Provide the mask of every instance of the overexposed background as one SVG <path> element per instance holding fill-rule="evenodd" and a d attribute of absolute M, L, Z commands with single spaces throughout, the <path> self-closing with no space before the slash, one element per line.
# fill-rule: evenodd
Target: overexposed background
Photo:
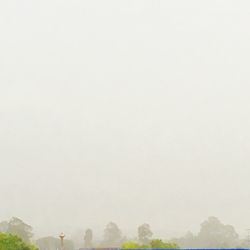
<path fill-rule="evenodd" d="M 110 221 L 115 221 L 128 236 L 136 234 L 137 225 L 145 222 L 149 223 L 156 236 L 165 237 L 180 235 L 189 230 L 196 232 L 201 222 L 211 215 L 217 216 L 224 223 L 233 225 L 242 236 L 246 234 L 245 229 L 250 227 L 250 183 L 249 179 L 250 145 L 250 87 L 249 83 L 250 33 L 250 1 L 212 0 L 208 1 L 106 0 L 59 0 L 9 0 L 0 2 L 0 198 L 0 220 L 8 219 L 12 216 L 18 216 L 33 226 L 37 236 L 56 235 L 62 231 L 69 234 L 78 228 L 90 227 L 101 237 L 104 226 Z"/>

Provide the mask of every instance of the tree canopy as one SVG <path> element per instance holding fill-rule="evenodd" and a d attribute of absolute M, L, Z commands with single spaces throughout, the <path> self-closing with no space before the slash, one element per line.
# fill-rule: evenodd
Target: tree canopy
<path fill-rule="evenodd" d="M 145 223 L 138 227 L 138 238 L 140 242 L 144 244 L 148 244 L 150 242 L 150 238 L 151 238 L 153 234 L 150 228 L 150 225 Z"/>
<path fill-rule="evenodd" d="M 116 247 L 120 246 L 122 239 L 122 235 L 121 231 L 118 226 L 113 222 L 109 222 L 111 223 L 108 223 L 104 231 L 104 240 L 101 245 L 101 247 L 106 247 L 104 246 L 111 247 Z"/>
<path fill-rule="evenodd" d="M 235 230 L 233 226 L 221 223 L 219 219 L 215 217 L 209 217 L 208 219 L 201 224 L 201 228 L 199 233 L 198 236 L 198 240 L 202 243 L 200 243 L 203 247 L 212 248 L 219 247 L 226 248 L 230 246 L 234 246 L 236 245 L 239 238 L 239 237 Z"/>
<path fill-rule="evenodd" d="M 189 232 L 184 237 L 172 239 L 180 246 L 186 248 L 235 248 L 244 245 L 244 242 L 241 242 L 238 235 L 235 230 L 233 226 L 224 224 L 217 218 L 212 216 L 207 218 L 208 219 L 201 223 L 200 232 L 196 235 Z"/>
<path fill-rule="evenodd" d="M 10 221 L 4 221 L 0 223 L 0 232 L 8 233 L 11 234 L 19 236 L 19 237 L 25 241 L 29 241 L 33 235 L 32 231 L 32 227 L 24 222 L 20 219 L 16 217 L 14 217 L 9 220 Z"/>
<path fill-rule="evenodd" d="M 8 234 L 2 233 L 0 233 L 0 250 L 38 250 L 38 248 L 26 242 L 25 242 L 19 237 L 15 235 Z"/>
<path fill-rule="evenodd" d="M 92 248 L 93 246 L 92 239 L 93 241 L 93 233 L 91 229 L 87 229 L 85 232 L 84 239 L 84 247 L 87 248 Z"/>

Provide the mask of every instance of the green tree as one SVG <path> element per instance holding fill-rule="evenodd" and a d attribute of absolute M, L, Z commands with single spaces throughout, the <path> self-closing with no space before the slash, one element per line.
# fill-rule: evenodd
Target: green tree
<path fill-rule="evenodd" d="M 19 236 L 19 237 L 25 241 L 29 241 L 33 235 L 31 226 L 25 223 L 20 219 L 15 217 L 13 217 L 8 221 L 4 221 L 0 223 L 0 231 L 2 232 L 11 234 Z"/>
<path fill-rule="evenodd" d="M 38 248 L 26 242 L 25 242 L 19 237 L 15 235 L 8 234 L 2 233 L 0 233 L 0 250 L 38 250 Z"/>

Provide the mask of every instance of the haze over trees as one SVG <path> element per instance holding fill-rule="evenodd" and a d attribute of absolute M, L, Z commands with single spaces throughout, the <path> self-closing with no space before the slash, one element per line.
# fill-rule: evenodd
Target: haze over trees
<path fill-rule="evenodd" d="M 182 247 L 191 248 L 232 248 L 242 246 L 242 241 L 240 241 L 239 236 L 235 230 L 233 226 L 224 224 L 216 217 L 209 217 L 208 219 L 201 223 L 200 231 L 197 235 L 193 235 L 190 231 L 183 237 L 179 238 L 175 238 L 172 240 Z"/>
<path fill-rule="evenodd" d="M 122 233 L 120 229 L 119 228 L 116 223 L 112 222 L 109 222 L 104 230 L 104 239 L 102 243 L 101 242 L 101 246 L 106 247 L 117 247 L 121 245 L 122 241 Z"/>
<path fill-rule="evenodd" d="M 93 233 L 91 229 L 87 229 L 85 232 L 84 239 L 84 247 L 87 248 L 92 248 L 93 246 L 93 241 L 92 243 L 93 237 Z"/>
<path fill-rule="evenodd" d="M 36 245 L 42 250 L 51 250 L 60 249 L 61 245 L 60 244 L 60 239 L 54 237 L 48 236 L 49 237 L 44 237 L 39 239 L 36 241 Z M 65 239 L 64 242 L 64 250 L 75 250 L 74 243 L 70 240 Z"/>
<path fill-rule="evenodd" d="M 16 217 L 14 217 L 9 220 L 10 221 L 4 221 L 0 223 L 0 232 L 3 232 L 19 236 L 22 240 L 26 241 L 30 241 L 33 235 L 31 226 L 25 223 L 20 219 Z"/>
<path fill-rule="evenodd" d="M 194 246 L 225 245 L 235 246 L 241 243 L 228 227 L 224 227 L 214 236 L 206 227 L 199 234 L 199 224 L 212 213 L 221 217 L 221 224 L 235 224 L 242 237 L 247 235 L 249 207 L 250 171 L 249 165 L 250 137 L 250 76 L 249 72 L 250 42 L 250 1 L 222 0 L 207 1 L 191 0 L 170 1 L 162 0 L 106 0 L 0 0 L 0 153 L 1 178 L 0 183 L 0 221 L 9 219 L 10 215 L 21 216 L 27 224 L 35 227 L 35 238 L 25 234 L 8 221 L 3 223 L 3 231 L 15 233 L 24 239 L 35 240 L 39 237 L 58 236 L 63 230 L 69 240 L 77 229 L 82 228 L 79 244 L 83 248 L 85 231 L 89 226 L 94 231 L 93 246 L 104 244 L 120 245 L 124 239 L 148 243 L 156 237 L 168 242 L 170 236 Z M 103 230 L 109 221 L 114 221 L 122 232 L 117 238 L 103 238 Z M 138 239 L 137 227 L 148 221 L 154 234 Z M 188 229 L 194 233 L 183 236 Z"/>
<path fill-rule="evenodd" d="M 138 237 L 139 241 L 143 244 L 148 244 L 150 242 L 150 238 L 151 238 L 153 234 L 150 228 L 150 225 L 145 223 L 145 224 L 140 225 L 138 228 Z"/>
<path fill-rule="evenodd" d="M 104 229 L 103 239 L 99 240 L 93 238 L 93 233 L 92 229 L 80 230 L 72 239 L 72 241 L 68 235 L 64 241 L 64 246 L 65 250 L 72 250 L 80 248 L 105 247 L 105 248 L 120 247 L 127 249 L 134 249 L 139 248 L 144 249 L 151 248 L 155 248 L 159 249 L 164 248 L 168 248 L 168 249 L 181 247 L 182 248 L 229 248 L 248 247 L 246 239 L 240 239 L 238 234 L 232 225 L 225 224 L 215 217 L 209 217 L 201 223 L 200 230 L 197 234 L 189 232 L 182 237 L 170 239 L 152 239 L 153 233 L 149 224 L 145 223 L 141 225 L 137 228 L 137 235 L 132 238 L 128 238 L 122 234 L 120 227 L 116 223 L 112 222 L 108 223 Z M 20 219 L 13 216 L 9 221 L 4 221 L 0 223 L 0 229 L 1 235 L 0 242 L 0 246 L 4 246 L 9 238 L 10 244 L 16 244 L 21 247 L 28 246 L 28 248 L 24 250 L 34 250 L 34 247 L 29 244 L 33 236 L 32 227 Z M 48 236 L 37 239 L 34 241 L 39 248 L 43 250 L 53 250 L 60 247 L 60 239 L 57 237 Z M 8 238 L 7 234 L 11 234 L 13 237 Z M 0 250 L 8 250 L 9 245 L 5 248 Z M 15 248 L 18 250 L 23 250 L 22 248 Z"/>
<path fill-rule="evenodd" d="M 214 217 L 209 217 L 208 219 L 201 224 L 201 229 L 197 237 L 201 243 L 203 247 L 210 248 L 218 247 L 222 247 L 226 248 L 231 246 L 235 246 L 238 244 L 239 236 L 236 232 L 233 226 L 230 225 L 226 225 L 220 222 L 218 218 Z"/>

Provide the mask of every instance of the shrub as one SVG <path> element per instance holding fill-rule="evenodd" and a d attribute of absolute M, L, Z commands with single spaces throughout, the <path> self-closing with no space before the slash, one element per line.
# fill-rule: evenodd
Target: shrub
<path fill-rule="evenodd" d="M 28 243 L 23 241 L 22 239 L 17 236 L 9 234 L 0 233 L 0 250 L 37 250 L 39 249 Z"/>
<path fill-rule="evenodd" d="M 121 248 L 124 249 L 179 249 L 179 247 L 176 243 L 168 242 L 163 242 L 163 241 L 159 239 L 155 239 L 150 242 L 150 245 L 142 245 L 138 243 L 133 241 L 125 242 L 122 246 Z"/>
<path fill-rule="evenodd" d="M 170 242 L 163 242 L 163 241 L 159 239 L 155 239 L 151 241 L 151 248 L 160 249 L 178 249 L 179 247 L 176 243 Z"/>

